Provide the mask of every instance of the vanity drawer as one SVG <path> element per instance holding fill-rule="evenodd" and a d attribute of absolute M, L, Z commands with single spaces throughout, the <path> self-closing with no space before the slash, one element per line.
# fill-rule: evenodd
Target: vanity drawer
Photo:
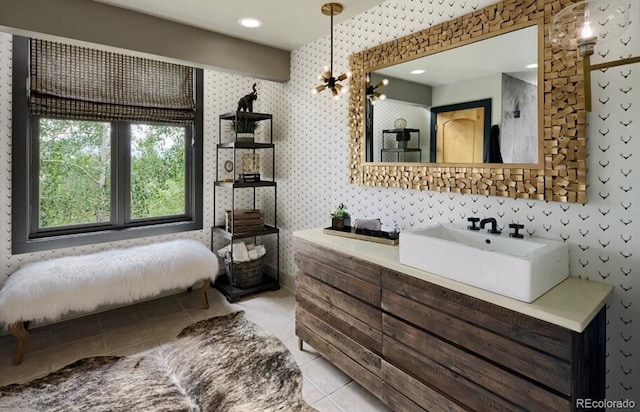
<path fill-rule="evenodd" d="M 296 299 L 297 307 L 303 309 L 363 346 L 376 353 L 381 353 L 382 347 L 382 335 L 381 328 L 382 318 L 381 311 L 330 287 L 300 272 L 297 277 Z"/>
<path fill-rule="evenodd" d="M 312 314 L 318 318 L 323 320 L 342 333 L 350 337 L 361 345 L 377 353 L 382 353 L 382 333 L 379 328 L 373 327 L 355 318 L 346 312 L 315 296 L 304 289 L 298 288 L 296 292 L 296 302 L 297 306 Z"/>
<path fill-rule="evenodd" d="M 356 381 L 375 396 L 381 399 L 382 395 L 381 364 L 381 358 L 357 343 L 306 311 L 298 306 L 296 310 L 296 335 L 303 341 L 309 344 L 326 359 Z"/>
<path fill-rule="evenodd" d="M 387 362 L 383 360 L 382 365 L 382 377 L 384 384 L 382 401 L 394 411 L 417 411 L 440 412 L 463 412 L 468 410 L 404 372 Z"/>
<path fill-rule="evenodd" d="M 513 371 L 567 396 L 572 396 L 571 375 L 571 359 L 569 354 L 564 355 L 570 359 L 558 358 L 557 353 L 571 352 L 571 343 L 563 345 L 548 338 L 549 334 L 563 335 L 565 330 L 556 326 L 557 332 L 545 324 L 541 328 L 549 333 L 540 337 L 539 345 L 535 335 L 539 321 L 439 287 L 418 279 L 388 271 L 383 274 L 382 306 L 384 310 L 432 334 L 496 363 L 505 369 Z M 514 330 L 510 330 L 502 324 L 501 315 L 512 323 Z M 490 319 L 487 312 L 495 312 L 495 319 Z M 528 332 L 521 329 L 527 324 L 531 328 Z M 466 301 L 467 309 L 462 306 L 461 301 Z M 571 332 L 566 331 L 569 336 L 571 342 Z"/>
<path fill-rule="evenodd" d="M 450 395 L 455 399 L 475 410 L 506 410 L 553 411 L 570 410 L 570 403 L 568 399 L 555 394 L 529 380 L 484 359 L 467 350 L 450 343 L 390 315 L 383 314 L 383 357 L 391 363 L 415 376 L 425 384 L 440 392 Z"/>
<path fill-rule="evenodd" d="M 314 278 L 336 289 L 354 297 L 375 307 L 380 307 L 380 288 L 379 284 L 374 284 L 362 279 L 359 272 L 353 272 L 344 268 L 337 268 L 333 265 L 326 264 L 326 259 L 321 259 L 296 252 L 295 257 L 295 261 L 298 267 L 298 275 L 304 274 Z"/>
<path fill-rule="evenodd" d="M 347 273 L 356 278 L 378 286 L 381 284 L 380 275 L 381 277 L 381 267 L 377 265 L 356 258 L 300 239 L 296 239 L 295 244 L 295 253 L 302 255 L 324 265 L 331 267 L 340 272 Z"/>
<path fill-rule="evenodd" d="M 334 327 L 329 323 L 298 306 L 296 309 L 296 327 L 305 328 L 317 335 L 322 336 L 324 340 L 378 377 L 381 377 L 381 360 L 380 356 Z"/>
<path fill-rule="evenodd" d="M 436 309 L 441 312 L 464 320 L 469 323 L 504 336 L 519 343 L 538 349 L 555 357 L 569 361 L 572 359 L 572 332 L 568 330 L 534 318 L 515 312 L 446 288 L 441 287 L 414 277 L 383 268 L 382 280 L 383 288 L 407 298 Z"/>
<path fill-rule="evenodd" d="M 382 321 L 381 310 L 359 300 L 316 279 L 304 273 L 300 272 L 296 278 L 296 289 L 301 296 L 311 295 L 321 300 L 334 309 L 338 309 L 353 318 L 380 332 L 382 331 Z M 354 323 L 349 320 L 350 325 Z"/>

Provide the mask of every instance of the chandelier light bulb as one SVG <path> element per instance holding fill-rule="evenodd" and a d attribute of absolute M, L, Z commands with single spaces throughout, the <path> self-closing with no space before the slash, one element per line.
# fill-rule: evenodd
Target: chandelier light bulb
<path fill-rule="evenodd" d="M 381 94 L 379 97 L 380 100 L 385 100 L 387 96 L 385 94 Z"/>
<path fill-rule="evenodd" d="M 580 31 L 580 37 L 583 41 L 584 40 L 590 39 L 594 37 L 594 32 L 590 22 L 589 21 L 585 21 Z"/>

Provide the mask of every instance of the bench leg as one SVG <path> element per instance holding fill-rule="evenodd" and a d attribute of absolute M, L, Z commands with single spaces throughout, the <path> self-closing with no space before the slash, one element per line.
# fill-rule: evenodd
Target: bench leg
<path fill-rule="evenodd" d="M 28 342 L 29 334 L 25 327 L 29 323 L 25 322 L 19 321 L 10 326 L 10 330 L 13 335 L 18 339 L 18 343 L 16 349 L 13 362 L 14 365 L 19 365 L 23 360 L 26 348 Z"/>
<path fill-rule="evenodd" d="M 206 294 L 207 291 L 211 285 L 211 280 L 210 278 L 203 280 L 203 284 L 200 292 L 202 305 L 204 309 L 209 309 L 209 305 L 208 298 Z"/>

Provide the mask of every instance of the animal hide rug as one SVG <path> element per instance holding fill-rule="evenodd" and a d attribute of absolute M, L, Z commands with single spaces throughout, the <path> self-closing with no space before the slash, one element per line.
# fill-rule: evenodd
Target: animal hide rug
<path fill-rule="evenodd" d="M 0 388 L 0 411 L 90 411 L 94 412 L 109 411 L 226 411 L 230 412 L 249 411 L 314 411 L 302 399 L 302 375 L 290 352 L 280 341 L 244 318 L 244 311 L 200 321 L 185 328 L 174 341 L 138 355 L 127 357 L 105 356 L 82 359 L 44 377 L 25 384 L 14 384 Z"/>

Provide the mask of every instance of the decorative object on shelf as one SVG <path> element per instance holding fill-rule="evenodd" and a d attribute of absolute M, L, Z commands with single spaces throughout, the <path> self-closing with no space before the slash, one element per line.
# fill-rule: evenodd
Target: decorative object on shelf
<path fill-rule="evenodd" d="M 265 229 L 264 216 L 264 212 L 259 209 L 235 209 L 233 213 L 229 210 L 226 211 L 225 224 L 225 229 L 229 232 L 235 234 L 242 234 L 261 231 Z"/>
<path fill-rule="evenodd" d="M 337 229 L 343 229 L 348 226 L 350 226 L 350 214 L 346 211 L 346 207 L 342 202 L 332 214 L 331 212 L 332 224 L 332 228 Z"/>
<path fill-rule="evenodd" d="M 612 67 L 640 62 L 640 56 L 630 57 L 594 65 L 590 64 L 590 56 L 594 54 L 595 43 L 603 43 L 619 38 L 629 25 L 629 12 L 630 2 L 619 0 L 585 0 L 571 4 L 563 9 L 554 16 L 550 29 L 550 41 L 553 46 L 573 50 L 577 49 L 583 60 L 585 111 L 591 111 L 591 78 L 590 74 L 592 70 L 600 70 Z"/>
<path fill-rule="evenodd" d="M 369 75 L 367 75 L 366 80 L 366 97 L 370 100 L 371 104 L 375 104 L 376 100 L 386 100 L 386 95 L 378 92 L 377 89 L 381 88 L 389 84 L 389 79 L 384 79 L 377 83 L 375 86 L 371 84 L 371 80 Z"/>
<path fill-rule="evenodd" d="M 243 172 L 240 176 L 243 182 L 256 182 L 260 181 L 260 158 L 259 154 L 254 153 L 250 154 L 243 154 L 242 158 Z"/>
<path fill-rule="evenodd" d="M 237 119 L 230 121 L 227 125 L 227 127 L 230 132 L 235 134 L 235 141 L 240 142 L 246 142 L 250 143 L 254 142 L 255 138 L 255 133 L 259 125 L 259 121 L 249 118 L 243 117 L 240 112 Z"/>
<path fill-rule="evenodd" d="M 394 246 L 399 244 L 399 235 L 395 232 L 389 232 L 383 231 L 375 232 L 370 232 L 370 234 L 360 233 L 356 232 L 352 227 L 347 226 L 342 229 L 337 229 L 332 227 L 323 229 L 323 233 L 336 236 L 367 241 Z"/>
<path fill-rule="evenodd" d="M 411 134 L 409 130 L 407 130 L 401 129 L 403 130 L 398 130 L 396 134 L 396 141 L 398 144 L 398 149 L 406 149 L 411 138 Z"/>
<path fill-rule="evenodd" d="M 257 98 L 257 91 L 256 89 L 257 83 L 254 83 L 252 87 L 253 91 L 250 93 L 242 97 L 238 102 L 237 112 L 245 111 L 246 112 L 253 112 L 253 103 Z"/>
<path fill-rule="evenodd" d="M 264 257 L 266 253 L 266 249 L 263 245 L 247 244 L 241 241 L 236 241 L 232 244 L 218 250 L 218 255 L 225 258 L 225 266 L 226 272 L 232 286 L 239 288 L 250 288 L 259 285 L 263 279 L 263 275 Z"/>
<path fill-rule="evenodd" d="M 228 173 L 233 173 L 234 169 L 234 164 L 232 161 L 228 160 L 224 163 L 224 170 Z M 225 177 L 223 180 L 223 181 L 228 182 L 233 182 L 234 180 L 233 175 L 230 176 L 232 177 Z"/>
<path fill-rule="evenodd" d="M 331 31 L 330 35 L 331 55 L 330 66 L 324 66 L 324 73 L 317 77 L 324 83 L 312 89 L 312 93 L 316 94 L 326 89 L 329 89 L 334 99 L 338 99 L 340 96 L 340 92 L 344 93 L 347 90 L 340 82 L 350 77 L 352 72 L 343 73 L 336 78 L 333 72 L 333 16 L 338 15 L 342 12 L 343 8 L 342 4 L 336 3 L 326 3 L 321 8 L 322 14 L 330 16 L 331 20 L 330 25 Z"/>
<path fill-rule="evenodd" d="M 369 235 L 374 234 L 381 232 L 381 221 L 378 217 L 378 219 L 356 219 L 354 224 L 354 228 L 356 233 L 365 234 Z"/>
<path fill-rule="evenodd" d="M 407 123 L 406 119 L 402 118 L 398 118 L 394 120 L 394 128 L 399 129 L 401 129 L 406 128 L 407 124 Z"/>

